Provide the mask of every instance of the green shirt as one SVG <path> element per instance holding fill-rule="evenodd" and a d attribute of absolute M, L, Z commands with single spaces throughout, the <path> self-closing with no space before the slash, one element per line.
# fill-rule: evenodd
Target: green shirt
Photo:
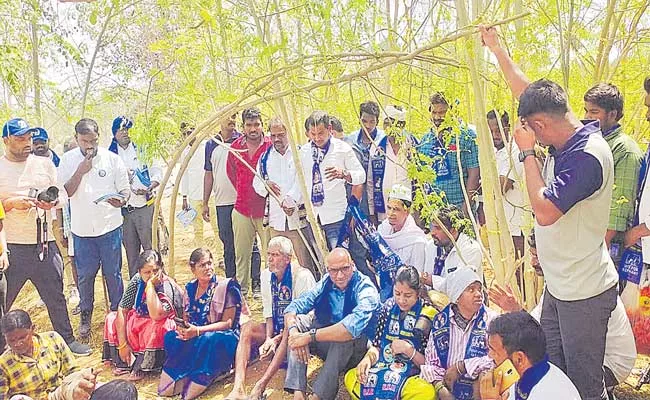
<path fill-rule="evenodd" d="M 634 223 L 635 201 L 637 192 L 639 173 L 643 158 L 643 154 L 638 145 L 631 137 L 623 132 L 621 126 L 617 124 L 607 132 L 602 133 L 610 148 L 613 154 L 614 166 L 614 183 L 608 229 L 616 231 L 624 232 Z"/>

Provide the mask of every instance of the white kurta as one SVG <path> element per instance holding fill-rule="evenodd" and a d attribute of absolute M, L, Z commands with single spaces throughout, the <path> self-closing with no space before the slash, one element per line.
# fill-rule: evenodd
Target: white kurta
<path fill-rule="evenodd" d="M 400 231 L 395 232 L 387 219 L 382 222 L 377 229 L 388 245 L 400 258 L 403 264 L 414 266 L 421 275 L 424 270 L 426 262 L 426 251 L 427 239 L 425 234 L 417 225 L 411 215 L 409 215 L 404 225 Z"/>
<path fill-rule="evenodd" d="M 389 140 L 386 147 L 386 152 L 384 174 L 382 186 L 384 205 L 387 206 L 389 195 L 394 184 L 399 184 L 407 187 L 411 187 L 411 182 L 408 176 L 407 168 L 408 162 L 407 153 L 409 144 L 404 142 L 396 155 Z M 374 176 L 372 170 L 372 162 L 368 162 L 368 166 L 366 191 L 367 189 L 369 211 L 370 215 L 375 214 L 374 205 Z M 370 159 L 372 159 L 380 149 L 373 144 L 371 147 Z M 383 221 L 387 217 L 386 213 L 377 213 L 377 217 L 379 221 Z"/>
<path fill-rule="evenodd" d="M 555 399 L 568 400 L 582 400 L 576 388 L 569 378 L 557 367 L 550 362 L 550 369 L 545 375 L 532 389 L 527 400 L 551 400 Z M 508 399 L 515 399 L 515 384 L 509 388 L 509 395 Z"/>
<path fill-rule="evenodd" d="M 513 141 L 511 144 L 506 143 L 502 149 L 496 151 L 496 158 L 497 168 L 499 176 L 505 177 L 513 182 L 513 188 L 507 191 L 504 196 L 503 206 L 510 232 L 512 236 L 520 236 L 522 232 L 521 228 L 523 221 L 524 212 L 523 179 L 523 163 L 518 160 L 519 149 Z"/>

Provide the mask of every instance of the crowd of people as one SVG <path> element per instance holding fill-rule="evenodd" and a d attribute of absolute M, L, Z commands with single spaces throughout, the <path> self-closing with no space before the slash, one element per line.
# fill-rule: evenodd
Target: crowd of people
<path fill-rule="evenodd" d="M 570 108 L 565 90 L 550 80 L 529 81 L 500 44 L 495 28 L 480 27 L 483 44 L 494 54 L 519 106 L 514 127 L 507 112 L 491 111 L 485 116 L 492 138 L 508 226 L 518 257 L 530 257 L 547 285 L 537 308 L 528 314 L 508 287 L 486 287 L 483 249 L 467 217 L 473 214 L 481 221 L 481 184 L 475 128 L 450 114 L 450 101 L 439 91 L 430 97 L 431 129 L 419 138 L 406 131 L 406 110 L 394 104 L 383 107 L 383 129 L 379 129 L 381 107 L 371 100 L 359 105 L 359 127 L 345 136 L 341 122 L 324 111 L 314 111 L 303 124 L 308 141 L 293 154 L 286 122 L 276 116 L 265 122 L 259 108 L 244 109 L 238 131 L 238 113 L 223 120 L 217 135 L 201 143 L 181 180 L 182 209 L 191 216 L 195 248 L 187 262 L 193 279 L 183 286 L 166 273 L 162 255 L 152 247 L 153 200 L 163 175 L 162 162 L 150 159 L 128 136 L 134 122 L 123 115 L 114 119 L 110 147 L 99 147 L 100 128 L 93 119 L 81 118 L 61 157 L 50 148 L 48 132 L 17 117 L 3 124 L 4 156 L 0 158 L 0 351 L 0 399 L 61 399 L 138 398 L 133 383 L 148 375 L 159 375 L 158 395 L 194 399 L 234 370 L 234 384 L 226 399 L 261 399 L 278 370 L 287 370 L 283 388 L 297 399 L 336 399 L 341 378 L 353 399 L 563 399 L 615 399 L 613 389 L 629 375 L 636 358 L 635 341 L 619 293 L 634 274 L 646 274 L 650 242 L 647 157 L 621 126 L 623 98 L 615 84 L 597 84 L 584 94 L 585 120 L 581 121 Z M 117 379 L 101 385 L 95 369 L 78 370 L 75 358 L 92 352 L 84 342 L 90 338 L 96 277 L 100 269 L 108 297 L 101 358 Z M 33 283 L 48 311 L 54 332 L 37 332 L 27 312 L 11 308 L 27 280 Z M 436 192 L 445 204 L 434 208 L 431 222 L 414 206 L 417 195 Z M 530 255 L 524 253 L 524 200 L 527 196 L 536 221 Z M 79 326 L 74 336 L 64 293 L 64 274 L 70 299 L 78 296 Z M 246 368 L 256 359 L 264 362 L 264 374 L 247 393 Z M 416 182 L 409 166 L 436 172 L 431 182 Z M 308 364 L 313 354 L 324 362 L 308 386 Z M 206 247 L 203 222 L 210 222 L 219 239 Z M 251 314 L 247 301 L 262 300 L 262 323 Z M 650 76 L 643 84 L 650 123 Z M 126 255 L 128 282 L 125 286 L 122 273 L 122 246 Z M 308 223 L 305 203 L 312 207 L 317 224 Z M 315 238 L 322 234 L 329 249 L 323 254 Z M 184 136 L 193 134 L 191 123 L 180 125 Z M 447 302 L 433 301 L 432 293 L 444 293 Z"/>

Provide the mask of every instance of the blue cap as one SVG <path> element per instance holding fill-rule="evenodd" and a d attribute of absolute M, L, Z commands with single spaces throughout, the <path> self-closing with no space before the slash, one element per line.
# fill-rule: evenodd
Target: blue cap
<path fill-rule="evenodd" d="M 6 122 L 3 127 L 2 136 L 4 138 L 11 136 L 22 136 L 28 133 L 35 132 L 38 130 L 35 128 L 30 128 L 28 124 L 24 119 L 20 118 L 15 118 Z"/>
<path fill-rule="evenodd" d="M 125 116 L 119 116 L 114 119 L 112 126 L 112 132 L 114 137 L 118 131 L 122 129 L 128 129 L 132 128 L 134 122 Z"/>
<path fill-rule="evenodd" d="M 34 129 L 36 129 L 36 131 L 32 136 L 32 140 L 34 141 L 39 140 L 44 141 L 48 141 L 49 137 L 47 131 L 43 128 L 39 127 Z"/>

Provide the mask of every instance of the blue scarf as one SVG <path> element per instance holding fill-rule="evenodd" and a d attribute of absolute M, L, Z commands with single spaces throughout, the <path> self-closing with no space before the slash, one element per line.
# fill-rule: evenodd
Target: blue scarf
<path fill-rule="evenodd" d="M 289 263 L 286 268 L 281 281 L 278 281 L 278 279 L 274 273 L 271 274 L 271 288 L 273 301 L 272 306 L 273 323 L 274 335 L 280 334 L 284 328 L 284 310 L 291 302 L 293 297 L 292 278 L 291 264 Z"/>
<path fill-rule="evenodd" d="M 54 163 L 55 167 L 58 167 L 60 163 L 60 157 L 52 150 L 50 150 L 50 151 L 52 155 L 52 162 Z"/>
<path fill-rule="evenodd" d="M 434 266 L 433 275 L 440 276 L 441 276 L 445 263 L 445 262 L 447 255 L 443 248 L 441 246 L 437 246 L 437 252 L 436 257 L 434 262 Z"/>
<path fill-rule="evenodd" d="M 532 390 L 548 372 L 550 368 L 549 360 L 547 355 L 545 355 L 544 359 L 534 365 L 524 372 L 515 386 L 515 400 L 527 400 Z"/>
<path fill-rule="evenodd" d="M 376 213 L 386 213 L 385 208 L 383 190 L 383 185 L 386 163 L 386 153 L 388 138 L 386 135 L 379 143 L 379 150 L 372 159 L 371 163 L 373 178 L 373 201 Z"/>
<path fill-rule="evenodd" d="M 314 206 L 318 207 L 322 205 L 325 197 L 324 191 L 323 178 L 320 169 L 320 165 L 329 150 L 331 143 L 331 137 L 322 149 L 315 145 L 314 142 L 311 142 L 312 158 L 313 162 L 312 173 L 312 183 L 311 200 Z"/>
<path fill-rule="evenodd" d="M 417 373 L 418 369 L 413 362 L 401 355 L 393 356 L 390 345 L 395 340 L 400 339 L 410 342 L 417 349 L 420 345 L 419 339 L 415 334 L 417 322 L 419 318 L 423 307 L 422 300 L 418 299 L 414 306 L 407 313 L 404 319 L 400 320 L 401 309 L 391 298 L 388 304 L 392 304 L 390 315 L 384 326 L 382 334 L 379 360 L 369 371 L 367 382 L 361 386 L 360 400 L 384 400 L 399 399 L 402 388 L 407 379 Z"/>
<path fill-rule="evenodd" d="M 267 165 L 268 159 L 273 148 L 273 146 L 269 146 L 269 147 L 262 155 L 260 159 L 260 174 L 264 181 L 268 181 L 269 177 Z M 265 202 L 265 211 L 263 219 L 263 226 L 265 227 L 269 226 L 270 200 L 270 196 L 271 195 L 267 194 Z"/>
<path fill-rule="evenodd" d="M 329 326 L 337 322 L 333 320 L 332 307 L 329 294 L 333 289 L 333 283 L 330 277 L 328 275 L 327 280 L 321 293 L 315 298 L 315 316 L 317 321 L 323 326 Z M 356 306 L 356 300 L 352 289 L 356 284 L 360 278 L 358 271 L 355 271 L 345 291 L 343 311 L 342 315 L 345 316 L 351 313 Z"/>
<path fill-rule="evenodd" d="M 433 137 L 432 144 L 431 154 L 430 155 L 433 159 L 433 168 L 436 173 L 436 180 L 446 180 L 450 179 L 453 173 L 450 169 L 449 162 L 447 158 L 448 151 L 447 147 L 434 131 L 432 128 L 431 133 Z"/>
<path fill-rule="evenodd" d="M 434 317 L 431 338 L 434 342 L 435 347 L 441 363 L 441 367 L 448 368 L 448 363 L 450 336 L 450 317 L 451 303 Z M 465 352 L 464 359 L 486 356 L 488 352 L 487 342 L 487 319 L 484 305 L 481 306 L 472 326 L 470 335 Z M 454 385 L 452 392 L 454 396 L 457 400 L 469 400 L 473 398 L 473 381 L 461 375 Z"/>
<path fill-rule="evenodd" d="M 346 213 L 339 235 L 337 243 L 337 247 L 349 248 L 349 236 L 353 234 L 357 235 L 361 242 L 369 251 L 374 269 L 378 273 L 380 280 L 380 297 L 382 302 L 391 297 L 396 272 L 398 268 L 402 263 L 399 257 L 389 246 L 360 208 L 358 200 L 354 196 L 350 196 Z M 354 231 L 350 231 L 350 221 L 354 221 Z"/>

